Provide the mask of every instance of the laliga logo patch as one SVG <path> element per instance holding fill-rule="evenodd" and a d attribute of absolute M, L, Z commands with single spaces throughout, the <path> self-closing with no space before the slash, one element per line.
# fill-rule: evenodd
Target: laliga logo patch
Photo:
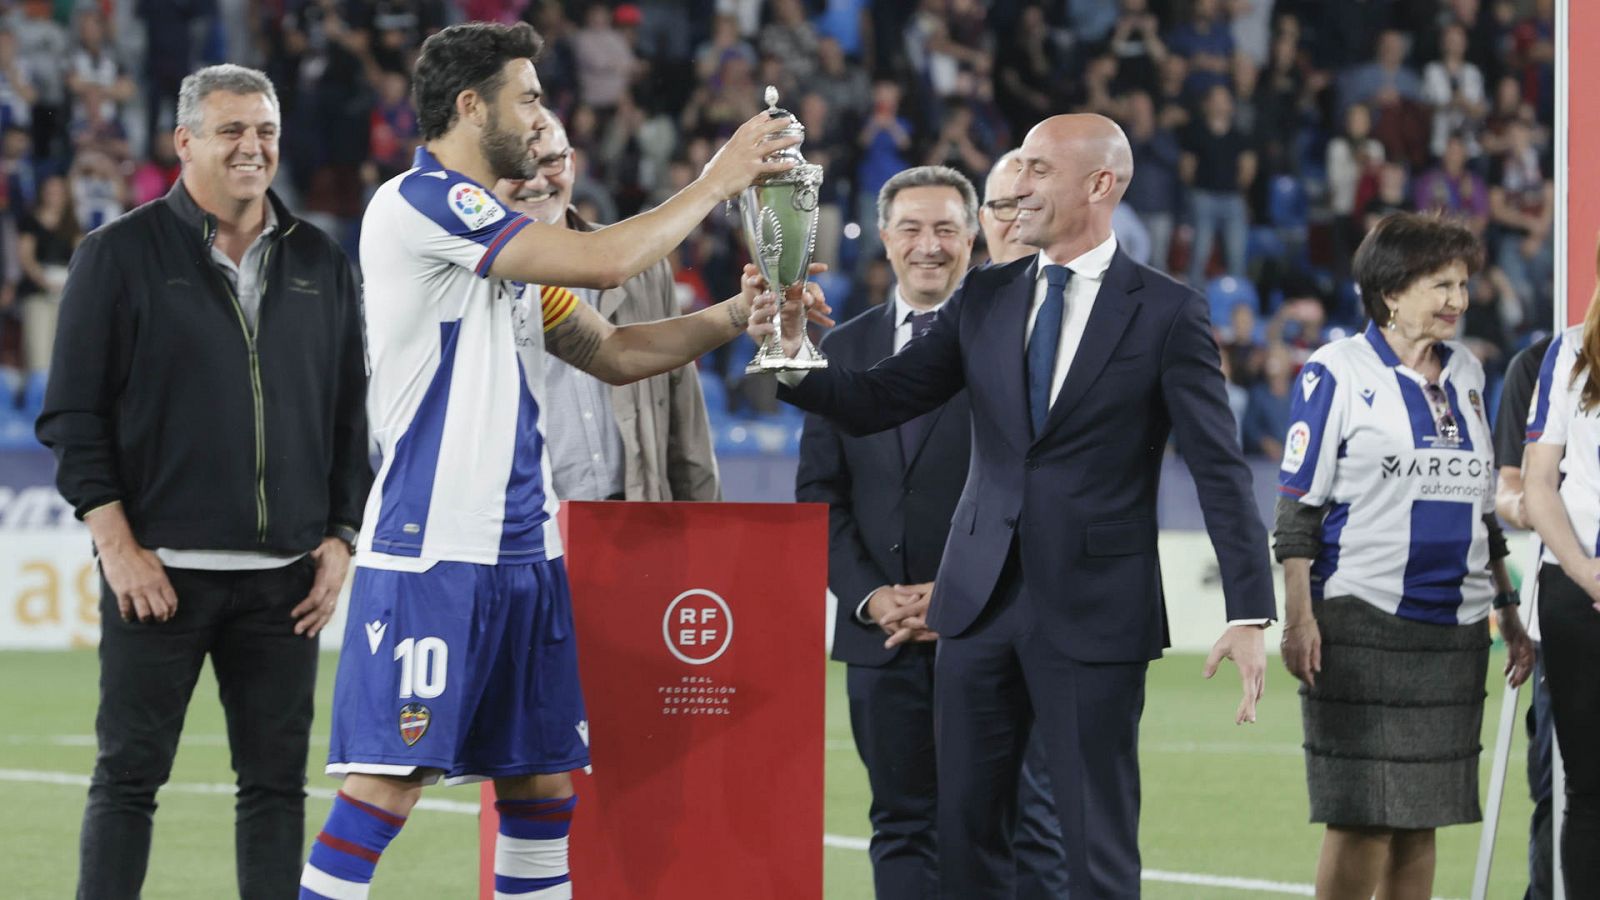
<path fill-rule="evenodd" d="M 399 728 L 400 734 L 407 746 L 414 746 L 427 732 L 431 718 L 431 712 L 426 706 L 416 703 L 409 703 L 402 707 L 399 716 Z"/>
<path fill-rule="evenodd" d="M 1292 473 L 1298 472 L 1303 464 L 1310 441 L 1311 431 L 1308 424 L 1304 421 L 1297 421 L 1290 426 L 1287 434 L 1282 465 L 1283 470 Z"/>
<path fill-rule="evenodd" d="M 450 188 L 450 205 L 452 210 L 463 223 L 469 231 L 477 231 L 500 220 L 505 214 L 504 208 L 479 187 L 466 183 L 459 183 Z"/>
<path fill-rule="evenodd" d="M 1470 389 L 1468 393 L 1469 402 L 1482 422 L 1487 426 L 1487 418 L 1479 392 L 1475 389 Z"/>
<path fill-rule="evenodd" d="M 669 604 L 663 619 L 663 636 L 667 647 L 674 657 L 691 665 L 704 665 L 718 659 L 731 645 L 733 621 L 729 607 L 721 597 L 711 591 L 700 589 L 691 589 L 680 594 Z"/>

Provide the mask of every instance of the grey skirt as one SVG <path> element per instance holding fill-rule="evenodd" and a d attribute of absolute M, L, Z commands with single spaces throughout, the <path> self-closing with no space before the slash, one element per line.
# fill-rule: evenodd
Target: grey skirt
<path fill-rule="evenodd" d="M 1336 825 L 1420 829 L 1480 821 L 1478 766 L 1490 640 L 1487 621 L 1464 626 L 1427 624 L 1392 616 L 1353 596 L 1328 598 L 1317 605 L 1316 615 L 1322 641 L 1322 669 L 1315 690 L 1300 685 L 1311 821 Z"/>

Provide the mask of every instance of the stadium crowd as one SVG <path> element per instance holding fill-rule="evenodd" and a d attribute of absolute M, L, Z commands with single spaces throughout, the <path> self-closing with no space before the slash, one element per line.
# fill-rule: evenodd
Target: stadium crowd
<path fill-rule="evenodd" d="M 1488 402 L 1493 409 L 1505 361 L 1551 320 L 1553 19 L 1549 0 L 1392 0 L 1341 4 L 1304 0 L 645 0 L 623 3 L 534 0 L 0 0 L 0 364 L 21 415 L 40 398 L 66 261 L 84 232 L 165 192 L 179 174 L 170 136 L 177 81 L 199 64 L 227 60 L 263 68 L 278 86 L 285 128 L 281 190 L 293 207 L 355 251 L 361 211 L 375 186 L 409 166 L 418 132 L 406 75 L 422 37 L 459 19 L 532 22 L 548 42 L 539 70 L 549 105 L 567 124 L 579 175 L 574 201 L 588 221 L 610 223 L 660 201 L 692 180 L 724 137 L 761 106 L 762 87 L 771 83 L 809 129 L 803 153 L 826 170 L 816 257 L 833 267 L 825 282 L 841 320 L 889 296 L 891 272 L 879 245 L 874 211 L 879 187 L 896 172 L 916 164 L 948 164 L 981 184 L 992 163 L 1048 113 L 1098 111 L 1122 123 L 1133 144 L 1137 172 L 1117 228 L 1124 248 L 1207 292 L 1247 453 L 1279 456 L 1294 376 L 1313 349 L 1363 322 L 1348 260 L 1372 222 L 1387 211 L 1440 209 L 1465 219 L 1488 247 L 1489 264 L 1475 279 L 1462 334 L 1489 370 Z M 734 215 L 712 216 L 675 254 L 676 284 L 685 310 L 734 293 L 745 252 Z M 712 413 L 776 411 L 770 385 L 741 385 L 747 339 L 703 361 Z"/>

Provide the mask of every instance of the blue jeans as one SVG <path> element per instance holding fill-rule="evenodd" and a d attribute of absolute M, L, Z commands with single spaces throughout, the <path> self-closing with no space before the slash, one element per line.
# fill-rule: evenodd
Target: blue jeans
<path fill-rule="evenodd" d="M 1242 194 L 1205 191 L 1196 189 L 1190 193 L 1191 216 L 1195 232 L 1195 240 L 1189 266 L 1188 281 L 1197 287 L 1203 287 L 1205 270 L 1212 252 L 1214 236 L 1218 228 L 1222 230 L 1227 274 L 1242 278 L 1246 273 L 1246 248 L 1248 225 L 1247 209 Z"/>

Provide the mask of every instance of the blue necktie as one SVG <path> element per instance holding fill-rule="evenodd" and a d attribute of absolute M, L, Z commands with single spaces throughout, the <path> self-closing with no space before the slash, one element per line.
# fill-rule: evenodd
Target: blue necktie
<path fill-rule="evenodd" d="M 1043 303 L 1037 315 L 1027 349 L 1027 374 L 1030 417 L 1034 436 L 1038 435 L 1042 430 L 1050 408 L 1052 379 L 1064 316 L 1064 292 L 1071 273 L 1065 266 L 1047 265 L 1044 270 L 1048 286 Z"/>
<path fill-rule="evenodd" d="M 898 430 L 904 461 L 909 464 L 919 448 L 931 423 L 932 413 L 927 413 L 899 425 Z M 909 343 L 923 336 L 932 327 L 936 312 L 908 312 L 906 321 L 910 322 L 912 334 Z"/>

